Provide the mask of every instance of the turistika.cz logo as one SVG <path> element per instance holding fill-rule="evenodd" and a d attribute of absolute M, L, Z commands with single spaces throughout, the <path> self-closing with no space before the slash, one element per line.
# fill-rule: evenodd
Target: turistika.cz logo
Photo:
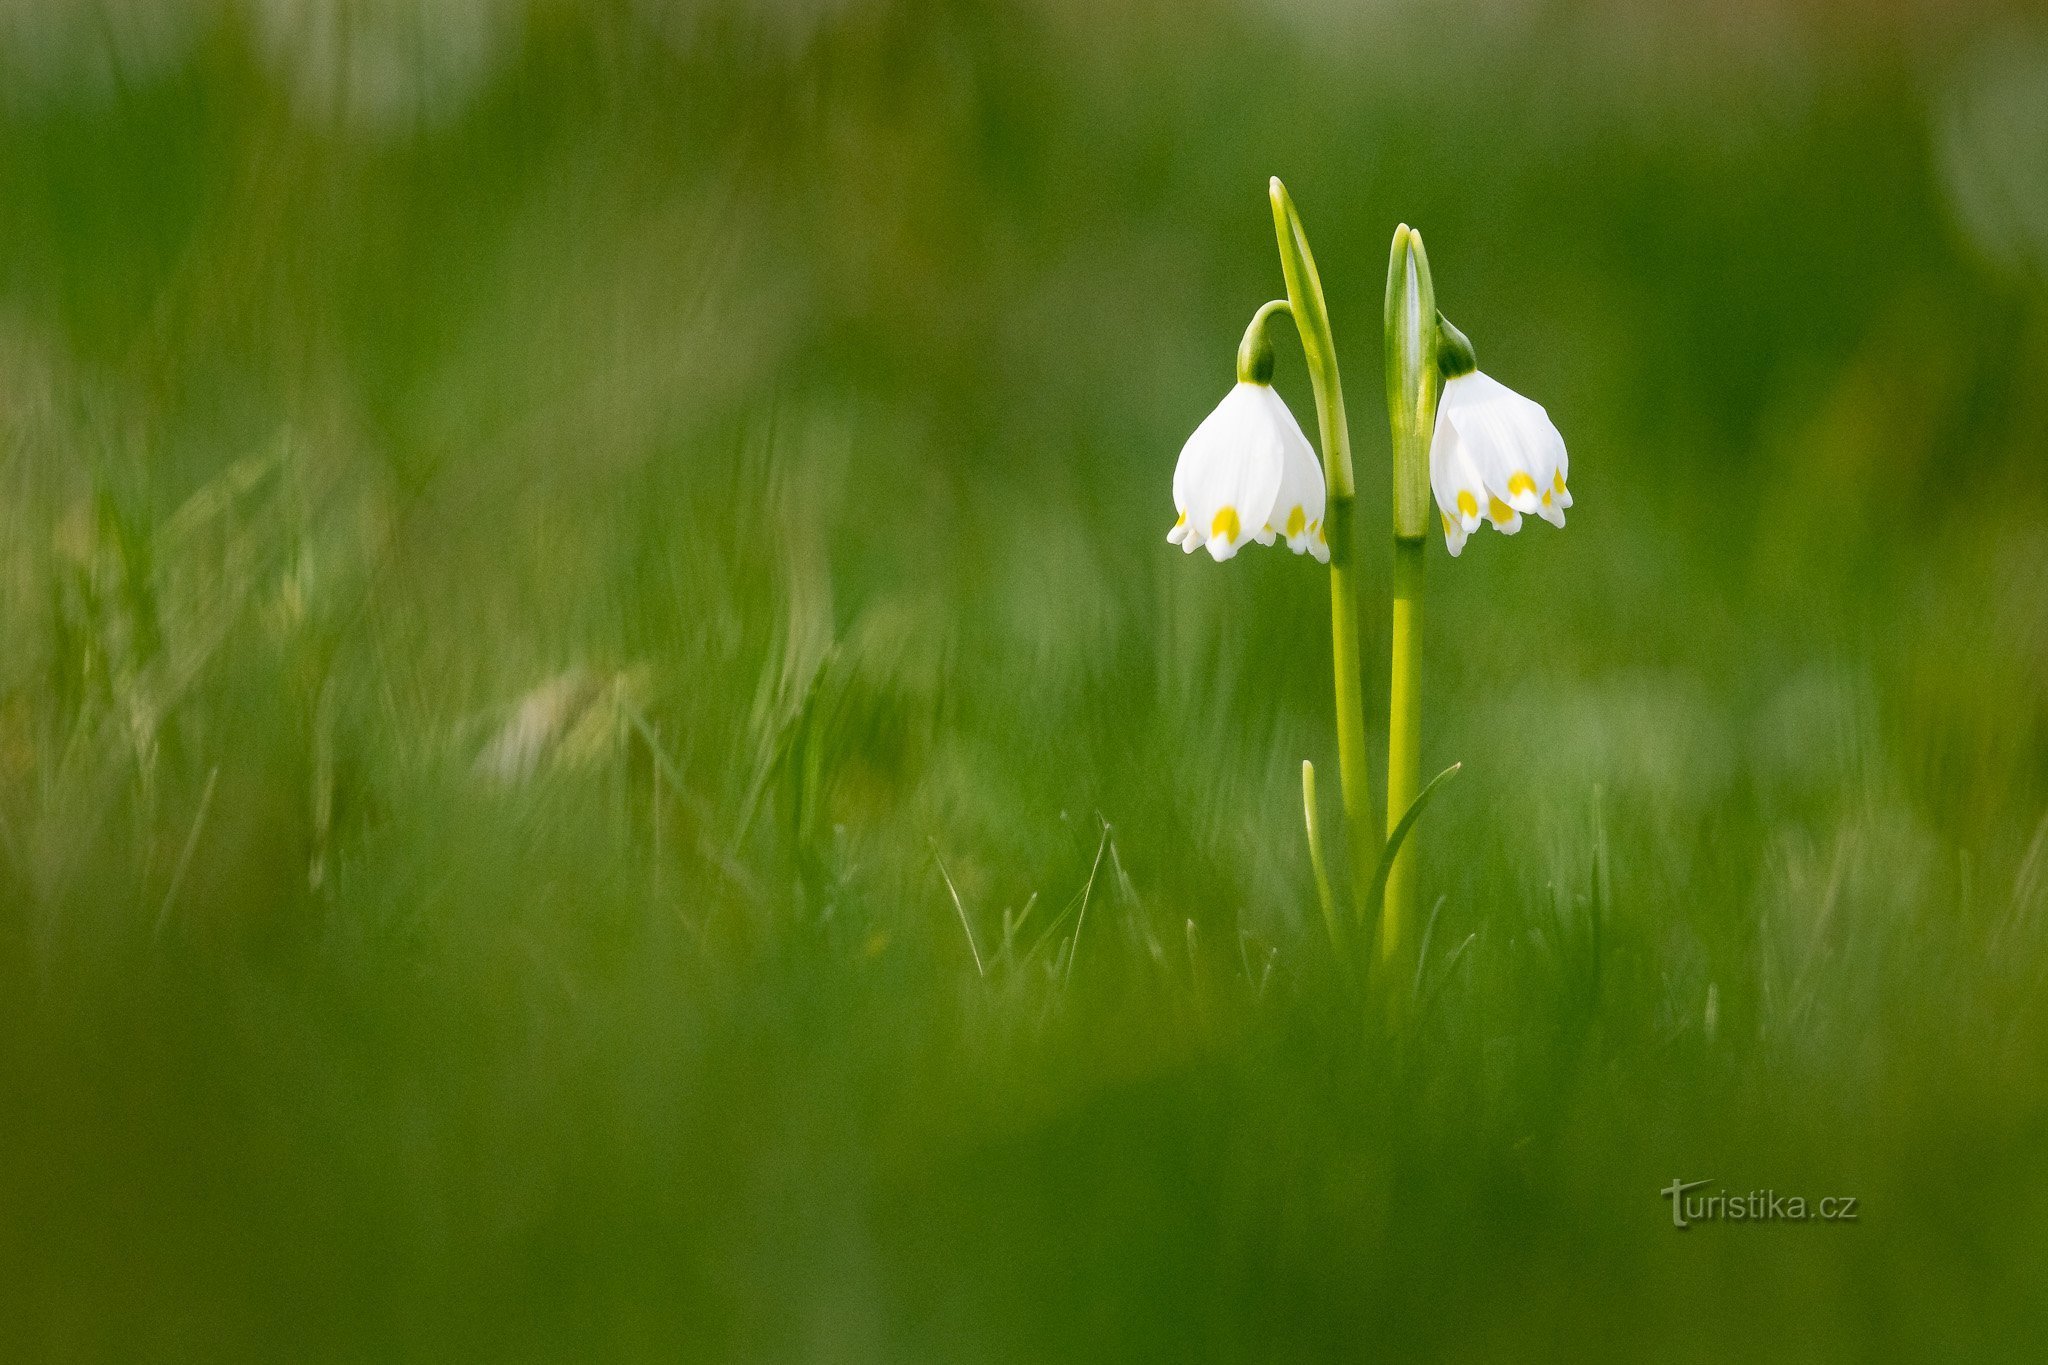
<path fill-rule="evenodd" d="M 1702 1193 L 1712 1180 L 1684 1181 L 1675 1179 L 1659 1193 L 1671 1202 L 1672 1225 L 1681 1231 L 1701 1222 L 1859 1222 L 1858 1198 L 1853 1196 L 1831 1196 L 1810 1200 L 1802 1196 L 1784 1195 L 1768 1188 L 1739 1194 L 1722 1188 L 1709 1193 Z"/>

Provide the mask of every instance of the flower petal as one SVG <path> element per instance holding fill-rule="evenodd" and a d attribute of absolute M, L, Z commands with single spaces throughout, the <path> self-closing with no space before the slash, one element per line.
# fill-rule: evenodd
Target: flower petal
<path fill-rule="evenodd" d="M 1174 473 L 1173 490 L 1175 505 L 1188 524 L 1181 533 L 1184 549 L 1202 543 L 1219 562 L 1232 556 L 1249 534 L 1270 544 L 1273 535 L 1266 528 L 1283 476 L 1287 432 L 1304 441 L 1284 404 L 1267 385 L 1240 383 L 1232 389 L 1186 441 Z"/>
<path fill-rule="evenodd" d="M 1518 513 L 1539 513 L 1543 489 L 1551 487 L 1565 465 L 1564 441 L 1542 407 L 1477 370 L 1447 382 L 1439 405 L 1440 421 L 1449 420 L 1473 459 L 1490 495 Z"/>
<path fill-rule="evenodd" d="M 1463 549 L 1468 534 L 1459 518 L 1440 511 L 1440 516 L 1445 538 L 1446 547 L 1451 557 L 1457 557 Z"/>
<path fill-rule="evenodd" d="M 1430 472 L 1432 491 L 1447 527 L 1447 544 L 1452 543 L 1449 527 L 1456 527 L 1455 545 L 1461 549 L 1465 539 L 1480 523 L 1480 515 L 1487 502 L 1487 492 L 1478 470 L 1444 408 L 1440 406 L 1430 450 Z"/>
<path fill-rule="evenodd" d="M 1323 470 L 1304 432 L 1279 396 L 1268 387 L 1266 391 L 1270 419 L 1278 432 L 1282 451 L 1282 475 L 1267 526 L 1285 537 L 1288 547 L 1297 554 L 1313 552 L 1313 528 L 1319 527 L 1324 515 L 1326 494 Z"/>

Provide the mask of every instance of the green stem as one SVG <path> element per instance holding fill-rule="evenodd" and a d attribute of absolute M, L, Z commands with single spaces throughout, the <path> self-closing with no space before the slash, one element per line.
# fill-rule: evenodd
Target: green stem
<path fill-rule="evenodd" d="M 1381 844 L 1370 783 L 1363 704 L 1357 584 L 1351 549 L 1353 499 L 1329 499 L 1325 527 L 1331 550 L 1330 569 L 1334 689 L 1340 787 L 1350 860 L 1355 922 L 1369 924 L 1370 908 L 1366 885 L 1366 870 L 1375 864 Z"/>
<path fill-rule="evenodd" d="M 1277 176 L 1268 186 L 1290 309 L 1300 335 L 1314 391 L 1327 492 L 1324 533 L 1330 549 L 1333 656 L 1340 787 L 1350 854 L 1355 919 L 1363 925 L 1369 918 L 1367 871 L 1376 864 L 1381 841 L 1372 802 L 1365 738 L 1358 630 L 1358 606 L 1353 560 L 1353 507 L 1355 492 L 1349 435 L 1336 357 L 1323 290 L 1298 212 Z"/>
<path fill-rule="evenodd" d="M 1420 791 L 1421 611 L 1430 490 L 1429 457 L 1439 392 L 1437 312 L 1427 255 L 1420 234 L 1404 224 L 1397 228 L 1390 253 L 1384 311 L 1387 393 L 1393 452 L 1394 557 L 1387 816 L 1390 832 L 1404 816 Z M 1385 964 L 1404 951 L 1414 917 L 1414 856 L 1412 839 L 1396 852 L 1380 909 L 1379 960 Z"/>
<path fill-rule="evenodd" d="M 1387 807 L 1390 834 L 1415 801 L 1420 787 L 1421 660 L 1421 612 L 1426 540 L 1397 538 L 1394 550 Z M 1403 948 L 1412 923 L 1414 900 L 1414 857 L 1412 840 L 1397 851 L 1389 872 L 1381 916 L 1379 943 L 1381 961 L 1391 961 Z"/>
<path fill-rule="evenodd" d="M 1276 314 L 1291 314 L 1290 304 L 1286 299 L 1270 301 L 1259 308 L 1247 328 L 1238 350 L 1237 377 L 1240 383 L 1270 384 L 1275 366 L 1274 352 L 1267 330 L 1269 319 Z"/>

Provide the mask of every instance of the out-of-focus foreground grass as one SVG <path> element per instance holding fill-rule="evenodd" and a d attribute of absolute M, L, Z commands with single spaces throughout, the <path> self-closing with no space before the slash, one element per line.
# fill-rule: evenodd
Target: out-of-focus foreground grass
<path fill-rule="evenodd" d="M 668 10 L 649 4 L 9 4 L 0 10 L 0 1354 L 10 1359 L 1014 1359 L 2025 1354 L 2048 1330 L 2048 488 L 2048 37 L 1995 5 L 1499 3 L 1448 18 L 1429 5 L 790 4 Z M 1422 826 L 1424 907 L 1439 903 L 1406 1036 L 1381 1037 L 1333 977 L 1309 888 L 1296 785 L 1303 756 L 1333 765 L 1324 576 L 1270 550 L 1219 567 L 1164 545 L 1178 444 L 1224 390 L 1243 321 L 1280 287 L 1263 188 L 1288 177 L 1328 282 L 1359 446 L 1370 707 L 1384 713 L 1386 460 L 1376 328 L 1388 233 L 1403 218 L 1426 231 L 1442 300 L 1494 375 L 1547 403 L 1574 454 L 1572 524 L 1430 555 L 1426 759 L 1467 765 Z M 1671 1226 L 1672 1179 L 1862 1201 L 1856 1225 Z M 1305 417 L 1308 391 L 1290 350 L 1279 383 Z"/>

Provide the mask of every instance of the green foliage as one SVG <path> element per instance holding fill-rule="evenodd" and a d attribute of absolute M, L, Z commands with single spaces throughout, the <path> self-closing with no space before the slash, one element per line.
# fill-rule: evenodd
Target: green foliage
<path fill-rule="evenodd" d="M 1372 892 L 1364 904 L 1370 909 L 1377 908 L 1384 897 L 1389 876 L 1396 858 L 1412 834 L 1427 805 L 1440 786 L 1459 771 L 1462 765 L 1452 764 L 1424 784 L 1406 810 L 1391 830 L 1376 865 L 1371 882 Z M 1369 923 L 1360 927 L 1368 930 L 1373 926 Z"/>
<path fill-rule="evenodd" d="M 1696 15 L 1570 4 L 1457 20 L 1427 6 L 1272 8 L 637 4 L 347 7 L 350 63 L 275 5 L 21 7 L 0 29 L 0 1357 L 27 1359 L 1079 1359 L 2027 1356 L 2048 1339 L 2041 1141 L 2048 1114 L 2048 506 L 2041 280 L 1979 245 L 1945 199 L 1973 143 L 1972 51 L 2030 51 L 1984 20 L 1810 6 L 1769 41 Z M 1291 556 L 1247 552 L 1227 573 L 1165 547 L 1173 452 L 1231 379 L 1229 339 L 1279 284 L 1262 188 L 1277 171 L 1305 207 L 1328 279 L 1372 282 L 1392 224 L 1419 222 L 1494 375 L 1545 400 L 1573 451 L 1572 524 L 1430 555 L 1423 756 L 1464 762 L 1414 839 L 1425 927 L 1398 1032 L 1361 1010 L 1328 949 L 1300 827 L 1300 760 L 1334 761 L 1324 580 Z M 1672 1179 L 1861 1199 L 1858 1225 L 1671 1228 Z M 1383 661 L 1387 450 L 1357 410 L 1365 658 Z M 1329 298 L 1340 345 L 1376 335 L 1377 288 Z M 1287 343 L 1275 379 L 1300 414 L 1310 395 Z M 1385 714 L 1384 665 L 1367 665 L 1366 715 Z"/>

